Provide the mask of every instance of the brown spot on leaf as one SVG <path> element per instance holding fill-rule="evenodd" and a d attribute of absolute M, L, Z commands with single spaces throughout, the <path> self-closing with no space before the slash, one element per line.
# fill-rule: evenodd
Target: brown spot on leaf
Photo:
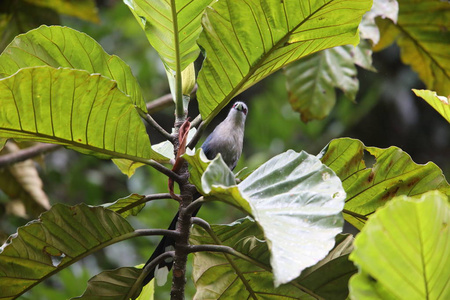
<path fill-rule="evenodd" d="M 383 195 L 381 199 L 384 201 L 390 200 L 391 199 L 395 196 L 398 191 L 400 187 L 396 187 L 394 188 L 393 188 L 389 190 Z"/>
<path fill-rule="evenodd" d="M 414 186 L 419 182 L 420 178 L 413 178 L 407 183 L 407 187 L 410 188 Z"/>

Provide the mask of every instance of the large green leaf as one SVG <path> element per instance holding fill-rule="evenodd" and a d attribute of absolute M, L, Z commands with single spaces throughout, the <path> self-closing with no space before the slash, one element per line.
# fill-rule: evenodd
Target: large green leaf
<path fill-rule="evenodd" d="M 182 71 L 199 56 L 200 50 L 196 42 L 201 30 L 201 19 L 204 10 L 213 0 L 173 0 L 169 1 L 159 0 L 124 0 L 124 2 L 130 9 L 145 32 L 150 43 L 156 50 L 165 64 L 171 69 L 175 71 Z"/>
<path fill-rule="evenodd" d="M 289 91 L 289 100 L 293 109 L 299 112 L 301 117 L 302 121 L 307 122 L 316 119 L 322 119 L 326 117 L 334 106 L 336 100 L 335 87 L 340 88 L 349 99 L 354 100 L 359 87 L 358 79 L 356 78 L 357 72 L 354 62 L 354 51 L 352 46 L 340 46 L 314 53 L 295 62 L 285 68 L 285 73 L 287 81 L 287 87 Z"/>
<path fill-rule="evenodd" d="M 72 207 L 56 204 L 52 209 L 41 215 L 40 219 L 18 229 L 18 233 L 10 237 L 7 243 L 3 246 L 0 255 L 0 299 L 13 299 L 53 274 L 86 256 L 102 248 L 133 236 L 133 229 L 128 222 L 117 214 L 101 207 L 90 207 L 84 204 Z"/>
<path fill-rule="evenodd" d="M 404 196 L 397 197 L 374 214 L 359 235 L 355 239 L 354 250 L 350 257 L 359 268 L 359 273 L 350 279 L 350 292 L 353 299 L 394 299 L 398 300 L 421 299 L 450 299 L 450 287 L 449 283 L 450 275 L 450 234 L 448 225 L 450 221 L 450 207 L 448 197 L 435 191 L 423 195 L 420 199 L 415 199 Z"/>
<path fill-rule="evenodd" d="M 367 147 L 358 140 L 346 138 L 335 139 L 321 151 L 321 161 L 332 169 L 341 179 L 347 195 L 344 211 L 345 219 L 359 229 L 363 227 L 368 216 L 374 213 L 376 209 L 386 204 L 387 201 L 398 195 L 418 196 L 432 189 L 436 189 L 450 196 L 450 186 L 438 166 L 431 162 L 421 165 L 414 163 L 410 156 L 397 147 L 382 149 L 374 147 Z M 373 163 L 372 167 L 366 166 L 366 159 L 369 164 Z"/>
<path fill-rule="evenodd" d="M 449 100 L 447 97 L 443 96 L 438 96 L 435 91 L 426 90 L 422 90 L 412 89 L 414 93 L 418 96 L 422 98 L 438 112 L 450 123 L 450 105 Z"/>
<path fill-rule="evenodd" d="M 273 158 L 261 166 L 239 184 L 235 184 L 234 175 L 228 168 L 220 156 L 214 159 L 203 172 L 203 163 L 195 163 L 201 156 L 185 156 L 189 163 L 194 174 L 192 181 L 205 196 L 205 200 L 218 200 L 232 204 L 253 215 L 258 223 L 263 228 L 265 239 L 270 243 L 271 263 L 273 269 L 275 286 L 288 282 L 297 277 L 302 270 L 316 263 L 323 258 L 333 246 L 335 237 L 342 229 L 343 220 L 341 212 L 344 204 L 345 194 L 340 181 L 331 169 L 322 164 L 319 159 L 304 152 L 298 153 L 290 150 Z"/>
<path fill-rule="evenodd" d="M 133 294 L 132 288 L 134 284 L 143 271 L 140 269 L 129 267 L 124 267 L 110 271 L 105 271 L 91 278 L 88 282 L 88 287 L 82 296 L 73 298 L 71 299 L 88 300 L 122 300 L 135 299 L 140 291 L 136 291 Z M 153 280 L 150 285 L 150 288 L 153 284 Z M 144 300 L 149 300 L 150 298 Z"/>
<path fill-rule="evenodd" d="M 450 95 L 450 58 L 447 51 L 450 47 L 450 40 L 448 30 L 450 15 L 450 4 L 444 1 L 428 0 L 398 0 L 400 8 L 398 18 L 398 22 L 396 24 L 389 20 L 381 20 L 381 38 L 380 43 L 376 48 L 377 51 L 387 46 L 396 39 L 401 51 L 401 57 L 404 63 L 409 64 L 418 73 L 420 78 L 426 85 L 428 89 L 436 91 L 438 94 L 446 96 Z"/>
<path fill-rule="evenodd" d="M 206 59 L 199 74 L 198 82 L 199 88 L 197 93 L 200 111 L 203 119 L 210 121 L 234 97 L 241 92 L 267 76 L 291 62 L 312 53 L 339 45 L 352 44 L 357 44 L 359 40 L 357 29 L 363 14 L 371 8 L 372 0 L 357 1 L 339 0 L 280 1 L 276 0 L 258 0 L 240 1 L 222 0 L 215 3 L 211 8 L 207 8 L 202 22 L 204 30 L 200 35 L 199 43 L 206 51 Z"/>
<path fill-rule="evenodd" d="M 129 66 L 116 56 L 107 54 L 99 44 L 93 39 L 87 35 L 70 28 L 58 26 L 42 26 L 23 34 L 19 35 L 11 42 L 0 56 L 0 77 L 7 77 L 17 72 L 20 68 L 40 66 L 64 67 L 68 68 L 85 70 L 91 73 L 97 73 L 116 81 L 119 89 L 126 94 L 130 96 L 134 104 L 146 112 L 146 106 L 142 96 L 140 87 Z"/>
<path fill-rule="evenodd" d="M 286 297 L 290 299 L 327 299 L 345 299 L 348 293 L 347 283 L 349 278 L 357 270 L 347 258 L 351 249 L 351 237 L 338 236 L 336 240 L 336 246 L 324 259 L 314 266 L 305 270 L 300 277 L 288 283 L 278 287 L 273 287 L 269 251 L 267 242 L 263 240 L 263 232 L 253 219 L 245 218 L 228 225 L 211 225 L 221 244 L 232 248 L 254 261 L 249 261 L 233 255 L 226 255 L 216 252 L 199 252 L 194 254 L 194 264 L 193 277 L 197 289 L 195 299 L 247 299 L 252 293 L 258 299 L 282 299 Z M 209 244 L 217 244 L 216 240 L 212 239 L 203 229 L 195 226 L 192 232 L 190 240 L 194 245 Z"/>
<path fill-rule="evenodd" d="M 165 160 L 165 158 L 152 150 L 145 128 L 130 98 L 121 92 L 114 81 L 96 74 L 90 74 L 86 71 L 69 69 L 56 69 L 46 66 L 44 67 L 26 68 L 9 77 L 0 80 L 0 137 L 21 139 L 60 144 L 84 153 L 92 154 L 104 158 L 117 157 L 145 163 L 150 159 Z"/>

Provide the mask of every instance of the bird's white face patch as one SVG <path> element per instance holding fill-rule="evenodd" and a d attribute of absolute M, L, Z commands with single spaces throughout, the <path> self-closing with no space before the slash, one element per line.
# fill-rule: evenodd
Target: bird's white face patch
<path fill-rule="evenodd" d="M 247 115 L 248 111 L 248 108 L 245 103 L 241 102 L 236 102 L 235 104 L 234 102 L 233 109 L 237 109 L 235 110 L 240 111 L 244 113 L 244 115 Z"/>

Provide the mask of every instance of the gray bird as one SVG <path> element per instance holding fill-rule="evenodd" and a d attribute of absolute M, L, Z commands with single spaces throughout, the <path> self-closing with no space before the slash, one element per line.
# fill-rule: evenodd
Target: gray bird
<path fill-rule="evenodd" d="M 203 150 L 207 158 L 211 160 L 215 158 L 220 153 L 224 161 L 232 171 L 234 169 L 242 153 L 245 121 L 248 111 L 246 104 L 242 102 L 236 102 L 232 107 L 228 115 L 225 120 L 221 122 L 207 138 L 201 147 Z"/>
<path fill-rule="evenodd" d="M 242 102 L 235 102 L 228 114 L 225 120 L 222 121 L 206 139 L 201 147 L 207 158 L 211 160 L 215 158 L 220 153 L 224 161 L 232 171 L 235 167 L 242 153 L 245 122 L 248 111 L 246 104 Z M 146 266 L 157 257 L 167 251 L 174 249 L 175 241 L 172 237 L 164 236 L 145 265 Z M 155 277 L 155 273 L 159 272 L 164 269 L 168 272 L 172 267 L 173 263 L 172 259 L 167 259 L 157 266 L 158 271 L 151 270 L 143 281 L 143 285 L 147 284 Z M 173 219 L 168 229 L 174 231 L 178 218 L 178 212 Z M 194 216 L 198 213 L 199 208 L 191 215 Z M 193 199 L 200 197 L 202 195 L 196 194 Z"/>

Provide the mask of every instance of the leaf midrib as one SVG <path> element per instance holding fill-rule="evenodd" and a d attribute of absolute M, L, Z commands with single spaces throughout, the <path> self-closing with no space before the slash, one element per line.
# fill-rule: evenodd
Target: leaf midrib
<path fill-rule="evenodd" d="M 85 144 L 77 143 L 75 141 L 54 136 L 44 134 L 36 132 L 0 127 L 0 136 L 2 132 L 8 132 L 25 134 L 31 137 L 38 137 L 59 142 L 54 144 L 59 144 L 65 146 L 69 146 L 104 154 L 111 156 L 113 158 L 122 158 L 142 163 L 147 164 L 152 160 L 150 159 L 146 159 L 142 157 L 132 155 L 118 152 Z"/>

